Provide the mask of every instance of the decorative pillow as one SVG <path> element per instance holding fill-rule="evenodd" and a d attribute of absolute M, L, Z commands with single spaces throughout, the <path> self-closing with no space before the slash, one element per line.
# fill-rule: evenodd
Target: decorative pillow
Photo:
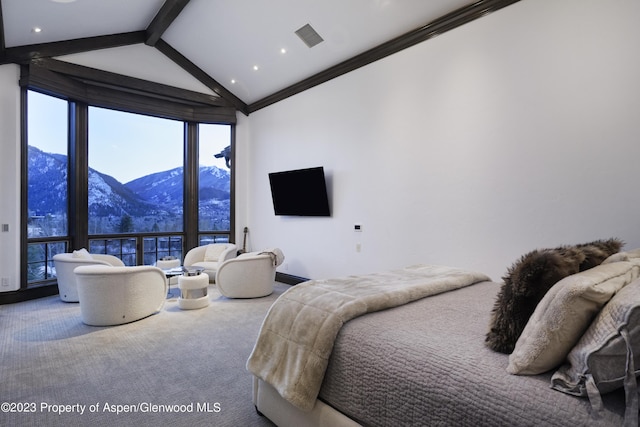
<path fill-rule="evenodd" d="M 563 362 L 568 353 L 580 338 L 595 316 L 617 291 L 640 276 L 640 259 L 633 262 L 620 262 L 604 264 L 565 278 L 552 287 L 539 303 L 517 342 L 514 351 L 510 356 L 507 371 L 512 374 L 534 375 L 542 373 L 554 368 Z"/>
<path fill-rule="evenodd" d="M 575 245 L 575 248 L 582 252 L 585 256 L 585 260 L 580 264 L 580 272 L 594 267 L 600 264 L 611 255 L 620 251 L 624 244 L 621 240 L 613 238 L 606 240 L 599 240 L 583 244 Z"/>
<path fill-rule="evenodd" d="M 73 251 L 72 255 L 74 258 L 89 259 L 93 259 L 93 258 L 89 252 L 84 248 L 81 248 L 83 249 Z"/>
<path fill-rule="evenodd" d="M 227 246 L 223 244 L 209 244 L 205 250 L 204 261 L 207 262 L 218 262 L 221 254 L 227 249 Z"/>
<path fill-rule="evenodd" d="M 609 263 L 613 262 L 628 261 L 634 258 L 640 258 L 640 249 L 636 249 L 629 251 L 621 252 L 613 254 L 603 261 L 603 264 Z"/>
<path fill-rule="evenodd" d="M 626 341 L 620 332 L 623 328 L 627 330 L 635 367 L 635 375 L 640 375 L 640 280 L 636 280 L 623 288 L 605 305 L 576 345 L 567 356 L 567 361 L 551 378 L 552 388 L 570 394 L 584 397 L 588 396 L 586 381 L 593 382 L 601 394 L 610 392 L 623 386 L 626 374 L 628 350 Z"/>
<path fill-rule="evenodd" d="M 563 246 L 551 249 L 535 250 L 526 254 L 510 267 L 503 279 L 504 283 L 498 295 L 493 310 L 489 331 L 486 337 L 487 346 L 496 351 L 509 354 L 513 351 L 515 344 L 539 302 L 550 288 L 563 278 L 598 265 L 610 255 L 619 251 L 623 243 L 617 239 L 608 239 L 572 246 Z"/>
<path fill-rule="evenodd" d="M 638 425 L 638 381 L 636 377 L 640 376 L 640 280 L 636 280 L 623 288 L 607 303 L 577 344 L 567 356 L 567 362 L 551 377 L 552 388 L 569 394 L 588 397 L 595 412 L 603 411 L 601 395 L 624 386 L 626 398 L 625 426 Z"/>

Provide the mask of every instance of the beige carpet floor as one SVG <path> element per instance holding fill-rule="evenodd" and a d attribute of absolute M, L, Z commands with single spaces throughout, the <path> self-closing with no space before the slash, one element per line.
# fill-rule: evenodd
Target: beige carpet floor
<path fill-rule="evenodd" d="M 188 426 L 272 426 L 269 421 L 257 414 L 251 400 L 253 378 L 244 368 L 265 314 L 277 297 L 290 286 L 277 283 L 275 294 L 259 299 L 238 300 L 223 298 L 214 286 L 209 286 L 210 306 L 204 309 L 185 311 L 178 309 L 176 297 L 169 297 L 161 312 L 139 321 L 115 327 L 92 327 L 81 323 L 79 304 L 63 302 L 56 296 L 0 307 L 0 426 L 141 426 L 161 425 Z"/>

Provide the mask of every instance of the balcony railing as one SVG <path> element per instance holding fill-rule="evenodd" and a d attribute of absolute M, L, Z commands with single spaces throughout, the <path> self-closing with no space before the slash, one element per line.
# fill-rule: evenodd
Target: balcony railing
<path fill-rule="evenodd" d="M 121 259 L 126 266 L 143 265 L 154 265 L 158 259 L 170 256 L 183 260 L 185 252 L 183 233 L 128 234 L 90 236 L 88 252 L 92 253 L 113 255 Z M 27 287 L 38 286 L 50 282 L 56 278 L 53 256 L 59 253 L 69 252 L 70 242 L 69 237 L 50 237 L 52 238 L 30 239 L 28 245 L 27 276 Z M 199 245 L 215 243 L 229 242 L 230 232 L 225 231 L 221 232 L 210 232 L 199 234 Z"/>
<path fill-rule="evenodd" d="M 28 247 L 27 272 L 27 279 L 28 285 L 37 285 L 48 281 L 55 278 L 55 270 L 53 262 L 53 256 L 57 254 L 66 252 L 70 242 L 65 238 L 50 238 L 45 241 L 41 241 L 29 242 Z"/>

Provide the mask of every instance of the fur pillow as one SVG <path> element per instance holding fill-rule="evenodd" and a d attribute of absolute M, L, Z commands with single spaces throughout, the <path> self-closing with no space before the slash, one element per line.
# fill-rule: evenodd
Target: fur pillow
<path fill-rule="evenodd" d="M 580 265 L 580 271 L 584 271 L 599 265 L 610 256 L 620 251 L 624 243 L 618 239 L 609 239 L 607 240 L 599 240 L 589 243 L 576 245 L 575 247 L 579 250 L 584 253 L 585 257 L 584 261 Z"/>
<path fill-rule="evenodd" d="M 510 267 L 503 278 L 504 283 L 497 297 L 492 314 L 489 331 L 486 337 L 486 344 L 493 350 L 508 354 L 512 352 L 519 337 L 539 302 L 550 288 L 556 283 L 567 276 L 589 269 L 599 264 L 611 255 L 619 251 L 623 245 L 622 241 L 615 239 L 609 239 L 571 246 L 563 246 L 551 249 L 535 250 L 526 254 Z"/>

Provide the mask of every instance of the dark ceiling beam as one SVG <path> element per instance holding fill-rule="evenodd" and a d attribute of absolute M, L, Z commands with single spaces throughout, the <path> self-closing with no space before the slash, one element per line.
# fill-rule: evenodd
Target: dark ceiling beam
<path fill-rule="evenodd" d="M 33 64 L 51 71 L 98 85 L 117 87 L 121 90 L 128 90 L 135 93 L 154 94 L 155 96 L 173 100 L 179 100 L 184 103 L 191 103 L 195 105 L 205 105 L 212 106 L 233 107 L 230 103 L 223 99 L 217 96 L 205 94 L 136 78 L 92 68 L 54 59 L 37 59 L 32 62 Z"/>
<path fill-rule="evenodd" d="M 199 81 L 221 97 L 230 103 L 238 110 L 248 116 L 247 106 L 244 102 L 202 70 L 163 40 L 161 38 L 155 46 L 155 47 L 166 56 L 190 74 Z"/>
<path fill-rule="evenodd" d="M 428 24 L 375 47 L 356 56 L 301 81 L 253 103 L 248 105 L 249 114 L 318 85 L 393 54 L 427 40 L 448 31 L 512 4 L 521 0 L 482 0 L 458 9 L 433 21 Z"/>
<path fill-rule="evenodd" d="M 240 111 L 247 115 L 247 105 L 240 99 L 221 85 L 209 75 L 181 54 L 162 39 L 162 35 L 189 2 L 189 0 L 166 0 L 159 12 L 156 15 L 149 26 L 146 31 L 147 37 L 145 44 L 155 47 L 166 56 L 206 86 Z"/>
<path fill-rule="evenodd" d="M 173 22 L 184 8 L 188 4 L 190 0 L 166 0 L 160 10 L 156 15 L 146 30 L 146 36 L 145 45 L 154 46 L 159 41 L 163 34 Z"/>
<path fill-rule="evenodd" d="M 26 63 L 33 59 L 59 56 L 101 49 L 144 43 L 146 36 L 145 30 L 111 35 L 92 37 L 47 43 L 27 45 L 5 49 L 4 54 L 0 59 L 0 64 L 11 63 Z"/>

